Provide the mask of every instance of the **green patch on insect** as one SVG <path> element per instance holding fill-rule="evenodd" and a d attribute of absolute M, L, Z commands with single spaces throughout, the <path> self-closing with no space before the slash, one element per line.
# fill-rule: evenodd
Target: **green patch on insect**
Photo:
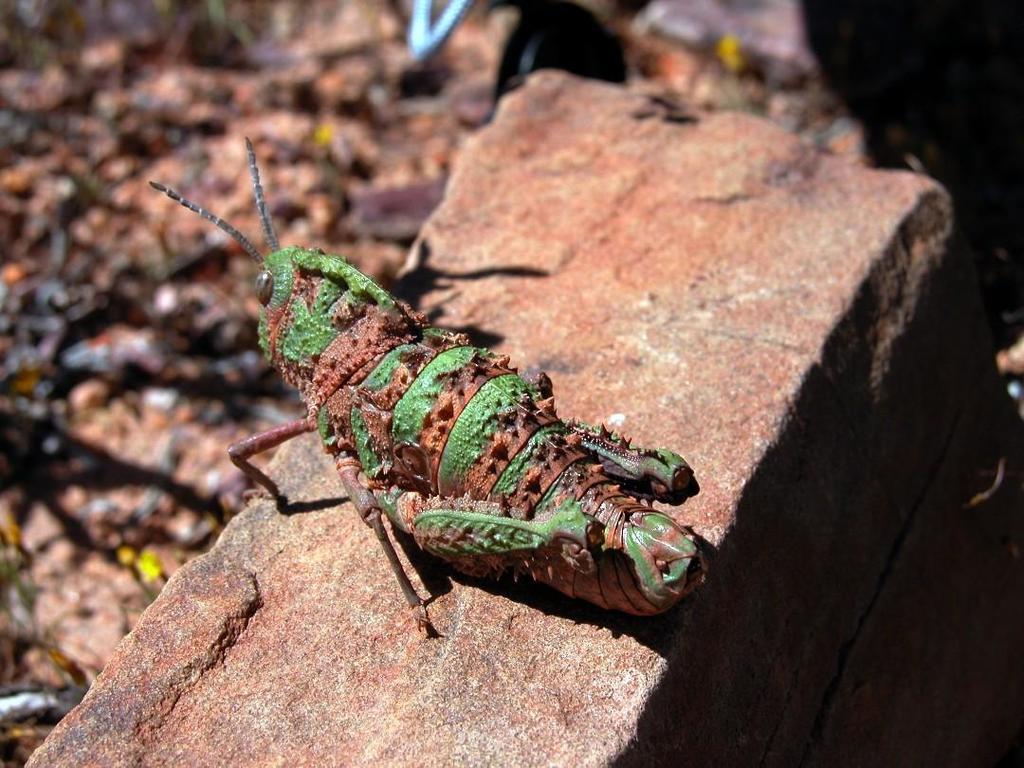
<path fill-rule="evenodd" d="M 338 333 L 331 320 L 328 309 L 342 297 L 343 289 L 333 281 L 323 281 L 311 307 L 301 301 L 295 302 L 292 308 L 291 322 L 284 337 L 282 348 L 282 353 L 285 359 L 291 362 L 308 362 L 323 352 Z"/>
<path fill-rule="evenodd" d="M 416 538 L 425 548 L 439 556 L 453 558 L 484 555 L 509 556 L 533 552 L 560 538 L 586 544 L 588 527 L 598 525 L 594 519 L 584 515 L 578 502 L 566 501 L 556 514 L 542 523 L 537 523 L 454 507 L 425 509 L 420 513 L 414 527 Z"/>
<path fill-rule="evenodd" d="M 282 501 L 277 484 L 249 461 L 253 456 L 301 434 L 315 431 L 336 462 L 340 478 L 361 519 L 374 529 L 406 599 L 422 628 L 431 629 L 424 604 L 401 566 L 383 520 L 411 535 L 421 548 L 469 574 L 525 573 L 572 597 L 636 615 L 652 615 L 669 609 L 703 580 L 706 564 L 691 532 L 651 503 L 680 504 L 699 491 L 691 468 L 679 454 L 664 448 L 644 449 L 605 429 L 558 420 L 546 375 L 529 381 L 508 366 L 508 360 L 473 345 L 461 334 L 428 326 L 425 318 L 339 256 L 300 247 L 281 247 L 269 217 L 251 144 L 247 141 L 249 167 L 262 228 L 271 252 L 265 256 L 233 226 L 160 184 L 151 185 L 231 235 L 260 265 L 255 291 L 260 302 L 259 341 L 264 355 L 301 394 L 311 414 L 229 446 L 229 456 L 251 480 Z"/>

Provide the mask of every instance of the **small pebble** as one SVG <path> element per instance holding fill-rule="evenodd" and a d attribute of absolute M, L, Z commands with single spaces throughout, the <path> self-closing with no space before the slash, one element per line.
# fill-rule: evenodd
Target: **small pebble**
<path fill-rule="evenodd" d="M 178 308 L 178 293 L 174 286 L 167 284 L 163 284 L 158 287 L 154 293 L 153 305 L 156 312 L 159 316 L 165 316 L 170 314 Z"/>
<path fill-rule="evenodd" d="M 170 388 L 160 388 L 152 387 L 144 390 L 142 397 L 142 401 L 145 407 L 164 412 L 169 412 L 173 409 L 177 402 L 179 397 L 178 391 Z"/>
<path fill-rule="evenodd" d="M 997 367 L 1003 375 L 1011 375 L 1020 376 L 1024 375 L 1024 335 L 1023 334 L 1014 344 L 1007 348 L 999 351 L 996 356 Z"/>
<path fill-rule="evenodd" d="M 72 414 L 79 414 L 103 406 L 108 400 L 110 396 L 110 386 L 100 378 L 90 378 L 75 386 L 68 394 L 68 404 Z"/>

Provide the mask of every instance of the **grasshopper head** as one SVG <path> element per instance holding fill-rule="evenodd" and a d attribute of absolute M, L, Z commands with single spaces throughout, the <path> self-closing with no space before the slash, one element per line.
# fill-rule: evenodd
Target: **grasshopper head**
<path fill-rule="evenodd" d="M 326 254 L 321 250 L 296 247 L 281 247 L 268 212 L 251 142 L 246 139 L 249 169 L 263 233 L 271 252 L 264 258 L 250 240 L 227 222 L 161 184 L 150 182 L 153 187 L 214 224 L 241 245 L 262 267 L 255 280 L 255 291 L 261 305 L 259 332 L 260 345 L 269 361 L 279 368 L 289 382 L 297 385 L 309 379 L 307 368 L 323 354 L 345 325 L 350 325 L 367 313 L 382 315 L 376 326 L 379 333 L 400 335 L 421 321 L 414 313 L 340 256 Z"/>
<path fill-rule="evenodd" d="M 260 344 L 267 358 L 285 373 L 293 366 L 303 366 L 321 357 L 341 330 L 361 321 L 377 338 L 392 335 L 399 338 L 421 322 L 412 311 L 343 258 L 314 248 L 286 247 L 276 250 L 267 256 L 255 284 L 257 295 L 262 305 L 259 330 Z"/>

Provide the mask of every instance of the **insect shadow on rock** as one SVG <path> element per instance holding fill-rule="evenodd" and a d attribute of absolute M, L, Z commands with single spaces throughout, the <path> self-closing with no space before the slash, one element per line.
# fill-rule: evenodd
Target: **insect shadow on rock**
<path fill-rule="evenodd" d="M 546 278 L 551 274 L 545 270 L 523 266 L 496 266 L 459 273 L 440 269 L 428 264 L 432 251 L 429 241 L 423 238 L 416 244 L 411 262 L 407 264 L 391 289 L 394 294 L 414 306 L 421 305 L 423 296 L 462 281 L 478 280 L 496 276 L 526 278 Z M 491 331 L 486 331 L 475 326 L 449 327 L 448 329 L 466 334 L 476 346 L 490 346 L 500 343 L 504 337 Z M 428 319 L 433 320 L 440 314 L 447 299 L 427 313 Z"/>
<path fill-rule="evenodd" d="M 557 418 L 550 380 L 543 373 L 527 379 L 510 366 L 508 358 L 472 345 L 465 334 L 428 325 L 427 318 L 390 294 L 340 256 L 295 246 L 281 247 L 268 213 L 251 144 L 246 140 L 249 168 L 264 236 L 271 250 L 265 257 L 236 228 L 160 183 L 152 186 L 228 233 L 262 266 L 254 285 L 260 305 L 259 342 L 265 356 L 300 394 L 307 407 L 307 415 L 231 445 L 228 453 L 237 467 L 283 506 L 287 504 L 276 483 L 249 459 L 298 435 L 317 431 L 354 507 L 376 536 L 420 628 L 434 634 L 425 606 L 404 570 L 383 521 L 412 536 L 417 546 L 469 575 L 493 577 L 510 570 L 606 608 L 637 615 L 658 614 L 674 605 L 703 579 L 706 565 L 693 535 L 651 504 L 656 501 L 679 505 L 698 491 L 692 470 L 682 457 L 667 449 L 639 449 L 619 434 Z"/>

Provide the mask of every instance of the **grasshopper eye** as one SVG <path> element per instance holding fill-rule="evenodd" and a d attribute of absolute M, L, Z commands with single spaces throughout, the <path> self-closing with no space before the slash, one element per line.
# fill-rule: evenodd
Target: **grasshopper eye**
<path fill-rule="evenodd" d="M 273 293 L 273 276 L 269 271 L 265 270 L 260 272 L 255 281 L 255 287 L 258 300 L 265 306 L 270 303 Z"/>

